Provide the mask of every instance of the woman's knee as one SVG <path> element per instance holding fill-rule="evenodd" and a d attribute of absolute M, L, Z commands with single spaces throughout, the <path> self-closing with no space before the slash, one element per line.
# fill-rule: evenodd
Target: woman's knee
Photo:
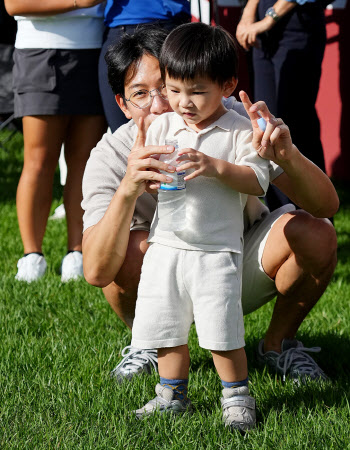
<path fill-rule="evenodd" d="M 23 169 L 23 173 L 30 177 L 37 178 L 53 177 L 58 161 L 58 156 L 56 157 L 52 155 L 44 148 L 39 148 L 35 150 L 31 149 L 28 155 L 25 154 Z"/>

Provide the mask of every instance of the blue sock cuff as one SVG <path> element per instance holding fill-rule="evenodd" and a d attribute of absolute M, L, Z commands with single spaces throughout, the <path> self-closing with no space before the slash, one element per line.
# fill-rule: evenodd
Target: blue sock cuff
<path fill-rule="evenodd" d="M 160 378 L 160 384 L 163 385 L 168 384 L 166 385 L 176 386 L 180 385 L 180 384 L 188 386 L 188 379 L 169 379 L 161 377 Z"/>
<path fill-rule="evenodd" d="M 237 387 L 246 386 L 248 385 L 249 377 L 247 377 L 247 378 L 241 381 L 235 382 L 228 382 L 221 380 L 222 385 L 224 388 L 228 388 Z"/>
<path fill-rule="evenodd" d="M 182 402 L 183 402 L 187 401 L 188 385 L 188 379 L 168 379 L 161 377 L 160 376 L 160 381 L 161 385 L 170 389 L 173 391 L 173 398 Z"/>

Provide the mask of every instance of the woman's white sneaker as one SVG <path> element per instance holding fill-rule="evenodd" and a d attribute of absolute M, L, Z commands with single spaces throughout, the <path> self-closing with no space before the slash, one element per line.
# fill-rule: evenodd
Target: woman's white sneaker
<path fill-rule="evenodd" d="M 20 281 L 24 281 L 30 283 L 39 279 L 44 275 L 46 271 L 47 265 L 45 258 L 41 255 L 36 253 L 31 253 L 19 259 L 17 265 L 18 271 L 15 277 L 16 280 Z"/>
<path fill-rule="evenodd" d="M 61 282 L 67 282 L 71 280 L 75 280 L 83 276 L 83 260 L 82 253 L 78 251 L 69 252 L 63 259 L 61 266 Z"/>

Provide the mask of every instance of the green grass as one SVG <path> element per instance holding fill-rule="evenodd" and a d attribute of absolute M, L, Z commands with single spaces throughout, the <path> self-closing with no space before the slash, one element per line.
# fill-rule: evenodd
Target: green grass
<path fill-rule="evenodd" d="M 193 416 L 180 418 L 154 417 L 138 422 L 129 414 L 130 410 L 141 406 L 153 396 L 157 376 L 141 377 L 134 382 L 118 385 L 109 379 L 109 371 L 119 362 L 121 349 L 130 342 L 130 333 L 110 309 L 101 290 L 90 286 L 84 281 L 62 284 L 58 272 L 61 259 L 65 253 L 66 234 L 64 221 L 49 221 L 43 248 L 49 265 L 47 277 L 31 285 L 15 282 L 16 264 L 22 252 L 16 217 L 15 192 L 22 165 L 22 137 L 19 133 L 7 143 L 7 150 L 0 149 L 0 253 L 1 257 L 0 310 L 0 449 L 267 449 L 350 449 L 349 371 L 350 331 L 350 268 L 348 263 L 350 246 L 350 192 L 342 186 L 337 187 L 343 204 L 335 219 L 339 242 L 339 261 L 333 280 L 321 300 L 304 322 L 298 335 L 306 346 L 320 345 L 323 351 L 315 357 L 332 379 L 332 383 L 320 384 L 314 383 L 298 388 L 288 381 L 284 383 L 257 366 L 254 360 L 254 348 L 268 326 L 273 304 L 269 304 L 245 318 L 247 351 L 252 391 L 258 405 L 258 427 L 244 437 L 223 427 L 221 423 L 220 384 L 208 352 L 198 347 L 195 330 L 190 331 L 190 348 L 192 359 L 190 378 L 190 394 L 195 410 Z M 62 194 L 56 178 L 53 209 L 60 203 Z"/>

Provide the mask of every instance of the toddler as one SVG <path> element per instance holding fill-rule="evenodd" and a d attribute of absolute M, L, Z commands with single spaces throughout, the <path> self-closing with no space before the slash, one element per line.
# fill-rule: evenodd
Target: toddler
<path fill-rule="evenodd" d="M 150 246 L 144 258 L 132 334 L 132 346 L 144 349 L 157 348 L 160 382 L 156 387 L 157 397 L 135 412 L 138 417 L 159 412 L 182 413 L 191 409 L 191 402 L 187 396 L 188 378 L 190 360 L 187 342 L 191 323 L 195 323 L 200 346 L 210 350 L 223 387 L 222 410 L 225 425 L 244 431 L 255 426 L 255 400 L 249 395 L 247 363 L 244 347 L 244 331 L 241 294 L 243 211 L 248 195 L 263 195 L 268 187 L 268 162 L 259 157 L 252 144 L 251 124 L 247 119 L 224 107 L 222 99 L 231 95 L 237 85 L 237 52 L 233 38 L 222 28 L 209 26 L 202 23 L 192 23 L 178 27 L 169 34 L 162 48 L 160 64 L 169 102 L 174 112 L 164 114 L 152 123 L 147 134 L 147 145 L 163 145 L 166 140 L 176 140 L 180 149 L 176 171 L 186 170 L 186 227 L 180 231 L 165 231 L 159 228 L 157 211 L 153 220 L 149 240 Z"/>

